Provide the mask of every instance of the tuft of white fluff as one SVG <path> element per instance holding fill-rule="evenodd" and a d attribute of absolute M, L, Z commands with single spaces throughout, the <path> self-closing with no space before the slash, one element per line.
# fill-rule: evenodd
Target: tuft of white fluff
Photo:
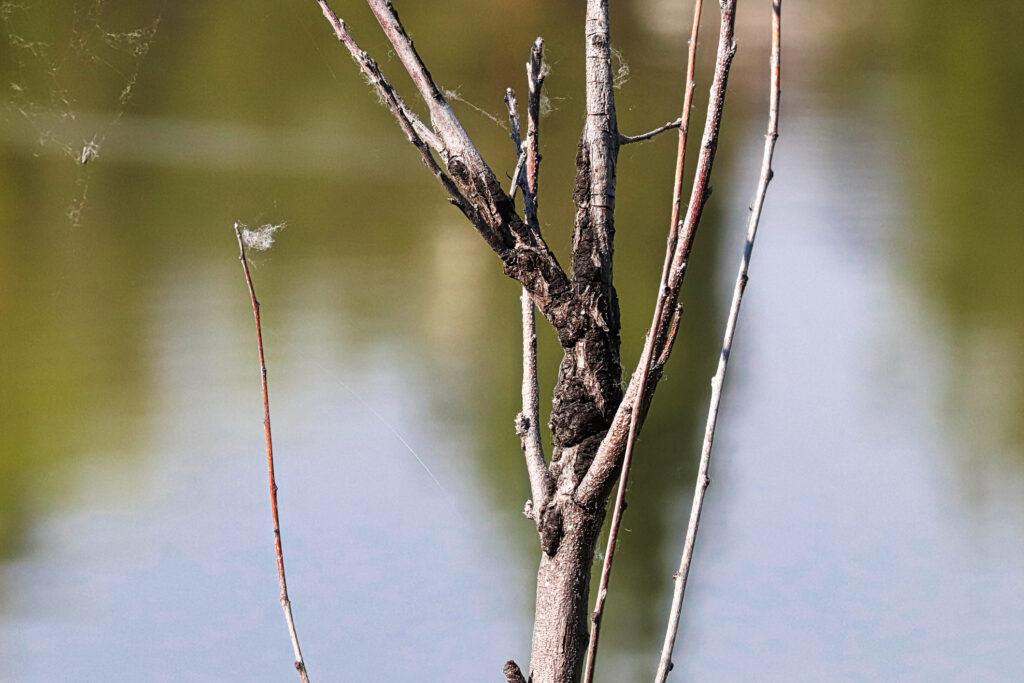
<path fill-rule="evenodd" d="M 274 244 L 274 234 L 285 227 L 287 223 L 273 224 L 264 224 L 256 228 L 251 229 L 240 221 L 235 224 L 240 230 L 244 244 L 249 248 L 261 251 L 266 251 Z"/>

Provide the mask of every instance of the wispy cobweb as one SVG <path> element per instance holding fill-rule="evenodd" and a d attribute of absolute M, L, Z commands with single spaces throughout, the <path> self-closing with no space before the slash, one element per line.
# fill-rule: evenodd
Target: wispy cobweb
<path fill-rule="evenodd" d="M 0 43 L 4 43 L 4 76 L 8 81 L 6 89 L 0 89 L 0 119 L 9 113 L 17 114 L 35 131 L 39 146 L 55 150 L 79 164 L 75 179 L 75 194 L 65 212 L 73 226 L 80 226 L 87 201 L 93 160 L 97 159 L 107 136 L 125 114 L 140 73 L 142 64 L 155 38 L 160 21 L 159 16 L 148 24 L 131 30 L 117 31 L 109 29 L 121 21 L 116 8 L 107 8 L 107 0 L 67 0 L 61 3 L 41 3 L 28 0 L 0 0 Z M 46 31 L 46 4 L 60 4 L 67 18 L 60 28 Z M 115 101 L 102 95 L 115 87 L 121 92 Z M 82 110 L 99 109 L 99 116 L 80 117 Z M 86 124 L 85 119 L 102 122 Z M 85 125 L 98 125 L 90 131 Z"/>
<path fill-rule="evenodd" d="M 251 229 L 243 223 L 236 221 L 235 226 L 240 232 L 244 243 L 246 247 L 260 251 L 266 251 L 273 245 L 275 233 L 287 226 L 285 222 L 278 224 L 264 224 L 256 228 Z"/>
<path fill-rule="evenodd" d="M 445 89 L 444 94 L 448 99 L 460 102 L 468 106 L 481 115 L 489 119 L 498 126 L 504 130 L 508 130 L 507 126 L 500 118 L 462 97 L 457 90 Z"/>
<path fill-rule="evenodd" d="M 613 88 L 620 89 L 630 79 L 631 73 L 631 69 L 623 54 L 619 50 L 612 48 L 611 53 L 612 60 L 617 63 L 613 77 Z"/>

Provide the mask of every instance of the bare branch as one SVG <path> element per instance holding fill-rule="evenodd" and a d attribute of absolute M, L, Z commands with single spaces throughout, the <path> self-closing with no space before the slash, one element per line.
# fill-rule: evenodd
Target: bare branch
<path fill-rule="evenodd" d="M 515 93 L 512 88 L 507 88 L 504 99 L 507 107 L 510 125 L 510 135 L 518 158 L 509 195 L 514 199 L 516 190 L 521 188 L 524 196 L 524 213 L 528 226 L 533 230 L 534 220 L 531 224 L 530 215 L 536 216 L 536 209 L 533 203 L 533 198 L 529 188 L 527 175 L 520 174 L 527 160 L 528 154 L 522 143 L 520 120 L 517 111 L 518 105 Z M 539 229 L 535 235 L 539 240 Z"/>
<path fill-rule="evenodd" d="M 574 282 L 580 283 L 593 301 L 586 303 L 592 316 L 606 322 L 608 317 L 617 317 L 617 311 L 600 311 L 601 308 L 613 306 L 612 267 L 616 173 L 619 137 L 615 106 L 608 10 L 608 0 L 588 0 L 586 18 L 586 119 L 577 152 L 577 179 L 574 199 L 578 207 L 573 242 L 572 266 Z"/>
<path fill-rule="evenodd" d="M 390 0 L 366 0 L 369 6 L 406 70 L 409 74 L 430 112 L 431 121 L 445 149 L 443 155 L 447 164 L 451 157 L 459 157 L 472 168 L 485 163 L 458 119 L 441 90 L 437 85 L 416 50 L 412 40 L 405 30 Z"/>
<path fill-rule="evenodd" d="M 507 88 L 504 100 L 507 107 L 510 125 L 510 131 L 509 135 L 512 140 L 517 157 L 522 153 L 522 142 L 520 120 L 518 114 L 518 103 L 513 88 Z"/>
<path fill-rule="evenodd" d="M 528 95 L 527 118 L 527 134 L 525 144 L 527 155 L 527 186 L 530 202 L 525 208 L 527 222 L 536 232 L 538 239 L 541 239 L 538 220 L 538 184 L 539 166 L 542 158 L 539 149 L 539 124 L 541 91 L 546 74 L 543 65 L 543 38 L 537 37 L 531 49 L 531 58 L 527 65 Z"/>
<path fill-rule="evenodd" d="M 524 289 L 521 296 L 523 339 L 523 374 L 522 391 L 523 409 L 516 419 L 516 429 L 522 440 L 531 487 L 533 517 L 543 538 L 543 522 L 544 514 L 553 493 L 554 485 L 546 464 L 540 432 L 539 387 L 537 376 L 537 350 L 534 315 L 534 304 L 528 292 Z"/>
<path fill-rule="evenodd" d="M 359 48 L 351 37 L 344 22 L 334 12 L 325 0 L 317 0 L 325 17 L 333 27 L 338 38 L 349 50 L 352 56 L 362 69 L 401 123 L 403 118 L 413 128 L 417 135 L 425 141 L 436 151 L 441 151 L 441 142 L 429 127 L 425 125 L 397 94 L 392 87 L 381 74 L 375 62 L 368 57 L 367 53 Z M 367 62 L 373 63 L 370 68 Z"/>
<path fill-rule="evenodd" d="M 588 0 L 585 25 L 586 118 L 576 154 L 576 179 L 573 199 L 576 206 L 571 258 L 573 290 L 578 302 L 579 323 L 572 338 L 559 337 L 565 351 L 559 368 L 550 422 L 554 444 L 551 469 L 562 499 L 570 498 L 589 468 L 622 399 L 620 351 L 620 311 L 613 280 L 614 209 L 618 139 L 607 0 Z M 567 655 L 582 665 L 585 637 Z M 534 663 L 548 654 L 562 658 L 561 653 L 537 651 L 536 628 Z M 585 612 L 572 618 L 583 617 L 578 633 L 586 634 Z M 597 506 L 582 506 L 589 511 Z"/>
<path fill-rule="evenodd" d="M 719 363 L 711 384 L 712 392 L 691 512 L 679 569 L 675 576 L 675 584 L 670 618 L 662 651 L 656 681 L 663 683 L 672 667 L 671 658 L 678 629 L 685 589 L 692 558 L 705 493 L 710 481 L 708 471 L 724 381 L 743 295 L 748 281 L 747 274 L 767 189 L 773 175 L 771 164 L 778 133 L 779 102 L 780 98 L 781 0 L 772 0 L 772 43 L 770 61 L 770 76 L 771 86 L 768 125 L 760 174 L 747 226 L 747 238 L 735 282 Z"/>
<path fill-rule="evenodd" d="M 264 425 L 269 485 L 280 593 L 280 600 L 284 613 L 294 653 L 294 665 L 300 676 L 302 683 L 310 683 L 300 647 L 287 588 L 278 507 L 271 428 L 267 375 L 262 338 L 260 314 L 260 305 L 256 297 L 245 253 L 245 245 L 239 224 L 236 222 L 234 227 L 239 247 L 239 257 L 250 296 L 254 316 L 261 377 L 264 412 Z"/>
<path fill-rule="evenodd" d="M 530 514 L 535 521 L 543 543 L 545 542 L 544 515 L 553 494 L 554 484 L 546 464 L 540 432 L 539 389 L 537 374 L 537 351 L 534 310 L 534 303 L 528 291 L 524 288 L 521 295 L 523 348 L 522 412 L 516 416 L 516 430 L 521 439 L 531 486 L 532 502 L 530 506 Z M 517 104 L 514 92 L 510 88 L 506 90 L 505 101 L 508 108 L 512 142 L 519 159 L 513 177 L 513 188 L 522 185 L 526 203 L 530 205 L 531 193 L 526 180 L 520 172 L 528 155 L 527 150 L 522 148 L 521 128 L 517 111 Z"/>
<path fill-rule="evenodd" d="M 501 190 L 493 172 L 486 163 L 423 62 L 390 0 L 366 0 L 369 6 L 428 108 L 433 126 L 442 145 L 441 155 L 449 169 L 478 209 L 497 218 L 502 209 L 508 212 L 509 208 L 499 206 L 506 201 L 511 202 L 511 198 Z M 528 230 L 522 234 L 516 229 L 522 226 L 507 219 L 495 227 L 504 234 L 506 248 L 511 246 L 512 239 L 530 244 Z M 510 214 L 515 215 L 513 207 Z"/>
<path fill-rule="evenodd" d="M 527 224 L 532 230 L 537 241 L 545 244 L 540 232 L 537 206 L 539 167 L 542 158 L 539 149 L 539 122 L 541 90 L 546 75 L 543 64 L 543 38 L 537 37 L 531 49 L 531 60 L 526 64 L 528 84 L 527 129 L 526 139 L 522 140 L 515 93 L 511 88 L 507 89 L 505 98 L 512 130 L 510 134 L 517 149 L 526 154 L 526 176 L 519 180 L 524 193 L 524 212 Z"/>
<path fill-rule="evenodd" d="M 444 185 L 452 201 L 470 220 L 488 244 L 502 260 L 505 273 L 521 282 L 530 292 L 539 309 L 558 331 L 560 338 L 570 336 L 578 317 L 576 300 L 568 279 L 554 255 L 517 214 L 511 199 L 483 159 L 424 65 L 390 2 L 383 0 L 367 0 L 370 7 L 429 109 L 434 137 L 429 139 L 436 145 L 451 177 L 446 176 L 429 153 L 428 144 L 417 131 L 426 127 L 408 118 L 411 112 L 386 81 L 374 61 L 354 43 L 344 24 L 330 8 L 326 0 L 316 0 L 336 33 L 385 100 L 412 143 L 421 151 L 424 161 Z"/>
<path fill-rule="evenodd" d="M 345 24 L 334 12 L 325 0 L 317 0 L 325 17 L 332 26 L 337 37 L 344 44 L 396 119 L 409 141 L 420 151 L 423 162 L 439 180 L 449 195 L 449 200 L 467 216 L 488 243 L 494 248 L 496 243 L 488 227 L 482 220 L 448 175 L 442 170 L 433 157 L 425 139 L 436 149 L 440 148 L 439 139 L 413 113 L 383 75 L 377 63 L 365 51 L 361 49 L 349 33 Z"/>
<path fill-rule="evenodd" d="M 648 332 L 641 358 L 637 386 L 630 412 L 629 427 L 620 472 L 620 476 L 595 608 L 589 644 L 585 681 L 591 681 L 599 641 L 600 623 L 616 548 L 618 532 L 625 509 L 625 495 L 636 437 L 641 423 L 644 399 L 648 387 L 657 339 L 658 326 L 669 302 L 668 285 L 670 266 L 677 239 L 689 119 L 694 88 L 695 49 L 699 29 L 702 1 L 696 0 L 688 53 L 687 79 L 685 84 L 683 111 L 678 121 L 679 129 L 676 169 L 673 188 L 673 201 L 665 259 L 651 328 Z M 674 324 L 659 363 L 663 367 L 675 336 L 681 310 L 677 304 L 674 311 Z"/>
<path fill-rule="evenodd" d="M 589 470 L 576 491 L 576 499 L 583 506 L 591 505 L 605 495 L 623 462 L 634 415 L 640 426 L 661 370 L 644 377 L 642 369 L 652 354 L 660 354 L 674 315 L 674 307 L 668 304 L 677 300 L 705 201 L 710 193 L 709 181 L 718 141 L 729 71 L 736 48 L 734 37 L 735 0 L 721 0 L 721 23 L 715 70 L 694 181 L 685 216 L 679 226 L 674 219 L 669 234 L 667 255 L 671 252 L 671 262 L 667 259 L 656 310 L 656 316 L 649 334 L 639 369 L 632 377 L 627 393 L 637 405 L 635 413 L 622 402 Z M 681 207 L 681 181 L 683 170 L 681 161 L 677 164 L 676 183 L 677 192 L 673 200 L 673 219 L 677 217 Z M 686 125 L 680 125 L 681 149 L 685 150 Z M 699 1 L 695 10 L 695 18 L 699 9 Z M 691 53 L 695 43 L 691 40 Z"/>
<path fill-rule="evenodd" d="M 526 159 L 526 151 L 519 153 L 517 163 L 513 172 L 512 179 L 508 193 L 510 198 L 514 201 L 516 191 L 523 181 L 522 174 L 523 169 Z M 528 196 L 525 192 L 523 196 Z"/>
<path fill-rule="evenodd" d="M 639 142 L 650 139 L 661 133 L 675 128 L 679 128 L 682 122 L 682 117 L 645 133 L 634 136 L 629 136 L 620 134 L 619 139 L 619 146 Z"/>

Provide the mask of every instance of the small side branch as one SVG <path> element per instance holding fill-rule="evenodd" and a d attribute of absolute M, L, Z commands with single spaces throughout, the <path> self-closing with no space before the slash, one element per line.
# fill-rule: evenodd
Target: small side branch
<path fill-rule="evenodd" d="M 546 465 L 540 433 L 539 390 L 537 375 L 537 352 L 534 309 L 534 303 L 528 292 L 524 289 L 521 296 L 523 339 L 523 374 L 522 391 L 523 409 L 516 419 L 516 430 L 521 438 L 531 485 L 531 493 L 533 498 L 532 511 L 539 531 L 542 531 L 543 514 L 552 496 L 554 487 L 550 473 Z"/>
<path fill-rule="evenodd" d="M 442 146 L 439 139 L 410 109 L 384 76 L 375 60 L 359 47 L 349 32 L 345 23 L 334 12 L 325 0 L 317 0 L 323 14 L 331 25 L 338 39 L 342 42 L 394 116 L 411 144 L 420 152 L 423 162 L 444 187 L 449 196 L 449 201 L 463 212 L 492 248 L 497 248 L 500 242 L 452 180 L 439 165 L 431 153 L 430 148 L 441 150 Z"/>
<path fill-rule="evenodd" d="M 672 667 L 671 659 L 677 633 L 688 574 L 691 565 L 704 497 L 709 483 L 709 466 L 724 381 L 743 295 L 748 279 L 747 274 L 767 189 L 773 175 L 771 164 L 778 135 L 778 122 L 780 94 L 781 0 L 772 0 L 772 43 L 770 61 L 770 75 L 771 87 L 769 109 L 769 118 L 760 174 L 747 226 L 747 238 L 736 278 L 720 357 L 716 372 L 711 384 L 712 390 L 693 501 L 686 537 L 678 571 L 676 575 L 670 618 L 662 651 L 656 681 L 663 683 Z"/>
<path fill-rule="evenodd" d="M 537 374 L 537 352 L 534 302 L 528 291 L 524 287 L 521 296 L 523 348 L 522 412 L 516 417 L 516 430 L 522 441 L 531 486 L 532 502 L 529 512 L 536 523 L 543 545 L 550 544 L 544 521 L 547 508 L 553 494 L 554 484 L 546 464 L 540 432 L 539 389 Z M 511 131 L 510 135 L 519 160 L 513 175 L 513 187 L 520 185 L 523 190 L 528 226 L 532 229 L 537 224 L 536 201 L 537 166 L 536 147 L 537 125 L 530 112 L 529 124 L 533 137 L 533 146 L 524 149 L 515 93 L 510 87 L 506 92 L 505 100 L 508 110 Z M 530 99 L 539 98 L 539 84 L 532 79 L 532 60 L 528 67 L 528 75 L 530 79 Z M 529 173 L 524 178 L 521 174 L 524 162 L 533 168 L 532 184 Z M 533 54 L 538 55 L 542 41 L 539 37 L 534 46 Z M 539 229 L 535 234 L 539 240 Z"/>
<path fill-rule="evenodd" d="M 276 481 L 275 477 L 267 376 L 262 337 L 260 314 L 260 305 L 256 297 L 245 253 L 245 246 L 241 230 L 237 222 L 234 227 L 239 247 L 239 257 L 250 296 L 255 320 L 258 352 L 261 376 L 264 411 L 264 423 L 268 474 L 280 594 L 280 600 L 284 613 L 294 653 L 294 665 L 300 676 L 302 683 L 310 683 L 301 651 L 292 613 L 291 603 L 288 594 L 279 519 Z"/>
<path fill-rule="evenodd" d="M 619 144 L 624 145 L 648 140 L 663 132 L 673 129 L 679 128 L 682 122 L 682 117 L 680 117 L 659 127 L 645 133 L 634 136 L 628 136 L 621 133 L 619 137 Z"/>
<path fill-rule="evenodd" d="M 412 80 L 429 111 L 432 125 L 438 136 L 443 147 L 442 157 L 450 167 L 452 160 L 457 159 L 469 169 L 490 172 L 478 150 L 461 124 L 443 93 L 434 80 L 418 53 L 390 0 L 367 0 L 368 5 Z"/>
<path fill-rule="evenodd" d="M 525 211 L 527 221 L 540 240 L 540 233 L 538 219 L 538 184 L 539 166 L 542 158 L 539 149 L 539 124 L 541 92 L 546 75 L 543 63 L 543 38 L 538 37 L 531 48 L 531 58 L 527 65 L 528 95 L 527 118 L 527 133 L 525 143 L 527 158 L 526 184 L 530 202 Z"/>
<path fill-rule="evenodd" d="M 543 62 L 543 38 L 537 37 L 531 49 L 531 60 L 526 64 L 528 85 L 527 124 L 526 138 L 522 137 L 517 100 L 514 92 L 511 88 L 507 89 L 505 99 L 508 110 L 511 130 L 510 134 L 521 163 L 525 163 L 525 175 L 520 176 L 518 163 L 513 179 L 522 189 L 524 196 L 524 216 L 536 242 L 546 245 L 541 234 L 538 216 L 538 185 L 541 156 L 539 149 L 539 123 L 541 91 L 546 74 Z"/>

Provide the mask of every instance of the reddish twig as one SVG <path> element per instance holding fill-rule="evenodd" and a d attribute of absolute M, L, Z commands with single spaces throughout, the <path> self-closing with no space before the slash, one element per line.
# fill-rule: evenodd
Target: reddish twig
<path fill-rule="evenodd" d="M 747 274 L 768 184 L 773 176 L 771 164 L 778 133 L 779 102 L 780 98 L 781 0 L 772 0 L 772 43 L 770 61 L 770 73 L 771 87 L 768 125 L 759 179 L 747 226 L 747 238 L 735 282 L 719 363 L 711 385 L 712 392 L 689 522 L 679 569 L 675 576 L 675 584 L 670 618 L 660 659 L 657 682 L 663 683 L 672 667 L 671 658 L 679 623 L 687 579 L 692 560 L 697 532 L 705 493 L 710 482 L 708 471 L 724 381 L 743 295 L 748 280 Z"/>
<path fill-rule="evenodd" d="M 267 375 L 262 338 L 260 314 L 260 305 L 256 297 L 245 253 L 245 245 L 239 224 L 235 223 L 234 227 L 240 251 L 239 256 L 251 300 L 255 320 L 258 351 L 261 375 L 264 412 L 264 423 L 270 495 L 276 556 L 280 591 L 280 600 L 285 616 L 295 658 L 294 665 L 300 676 L 302 683 L 310 683 L 299 643 L 292 613 L 291 603 L 288 595 L 279 518 L 271 428 Z"/>
<path fill-rule="evenodd" d="M 695 50 L 700 20 L 701 0 L 696 0 L 688 55 L 687 78 L 685 87 L 683 108 L 679 121 L 679 139 L 674 184 L 673 200 L 667 248 L 653 319 L 642 354 L 638 383 L 638 388 L 630 414 L 629 429 L 622 462 L 619 482 L 597 596 L 593 612 L 586 667 L 583 682 L 588 683 L 592 680 L 600 632 L 600 625 L 616 547 L 618 532 L 625 507 L 625 495 L 634 447 L 640 421 L 641 404 L 645 394 L 653 360 L 656 352 L 657 335 L 664 311 L 669 304 L 669 282 L 672 257 L 676 247 L 680 212 L 688 125 L 694 87 Z"/>

